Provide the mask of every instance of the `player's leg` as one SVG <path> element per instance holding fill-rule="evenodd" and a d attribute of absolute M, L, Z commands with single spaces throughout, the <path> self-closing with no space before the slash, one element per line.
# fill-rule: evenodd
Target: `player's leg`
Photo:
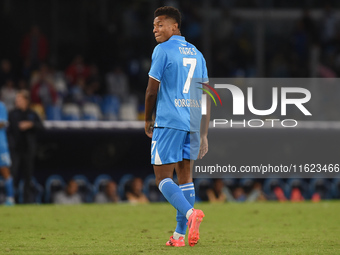
<path fill-rule="evenodd" d="M 173 172 L 174 170 L 175 164 L 165 164 L 163 165 L 154 165 L 154 170 L 156 178 L 156 184 L 158 185 L 159 189 L 164 196 L 172 206 L 178 210 L 187 218 L 192 214 L 193 208 L 189 202 L 185 198 L 182 191 L 176 183 L 172 179 Z"/>
<path fill-rule="evenodd" d="M 195 192 L 194 185 L 192 180 L 191 171 L 193 165 L 193 161 L 192 160 L 184 159 L 183 161 L 179 162 L 176 163 L 176 167 L 175 168 L 179 184 L 179 186 L 188 202 L 190 203 L 192 207 L 194 207 L 195 199 Z M 181 213 L 177 209 L 177 213 L 176 218 L 177 224 L 176 229 L 173 235 L 173 239 L 177 240 L 182 237 L 185 239 L 185 237 L 187 226 L 187 218 Z"/>
<path fill-rule="evenodd" d="M 182 183 L 187 182 L 181 186 L 184 193 L 186 191 L 186 195 L 191 203 L 194 204 L 195 200 L 195 193 L 194 187 L 191 176 L 191 172 L 193 165 L 194 160 L 197 159 L 199 151 L 200 145 L 200 136 L 199 132 L 188 132 L 185 141 L 183 148 L 183 163 L 179 163 L 177 173 L 183 178 Z M 190 246 L 193 246 L 197 244 L 199 237 L 199 228 L 205 214 L 200 210 L 194 209 L 192 213 L 188 219 L 188 225 L 189 229 L 188 236 L 188 241 Z"/>
<path fill-rule="evenodd" d="M 173 182 L 172 178 L 175 165 L 173 162 L 172 164 L 158 165 L 154 165 L 154 170 L 156 178 L 156 182 L 160 190 L 164 196 L 173 207 L 177 209 L 184 218 L 189 217 L 193 211 L 191 204 L 187 201 L 182 191 L 177 184 Z M 169 246 L 181 247 L 185 246 L 184 236 L 174 239 L 174 236 L 171 236 L 169 240 L 167 241 L 166 245 Z"/>
<path fill-rule="evenodd" d="M 193 209 L 191 205 L 184 196 L 182 191 L 176 183 L 172 180 L 175 163 L 183 160 L 183 145 L 186 138 L 187 132 L 184 131 L 166 128 L 155 128 L 153 132 L 151 151 L 151 162 L 154 166 L 154 170 L 156 178 L 156 182 L 160 190 L 166 199 L 178 210 L 187 217 L 192 213 Z M 182 237 L 182 241 L 179 245 L 174 243 L 171 237 L 167 245 L 176 246 L 184 246 L 184 240 Z"/>
<path fill-rule="evenodd" d="M 8 205 L 14 205 L 14 194 L 13 183 L 13 179 L 10 173 L 9 167 L 11 163 L 9 153 L 7 152 L 3 152 L 0 156 L 1 156 L 0 163 L 0 173 L 3 177 L 5 180 L 6 200 L 5 204 Z"/>

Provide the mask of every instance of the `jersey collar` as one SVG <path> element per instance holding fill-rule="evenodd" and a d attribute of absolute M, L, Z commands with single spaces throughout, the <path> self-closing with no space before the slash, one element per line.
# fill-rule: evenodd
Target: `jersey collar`
<path fill-rule="evenodd" d="M 183 42 L 187 42 L 185 41 L 185 37 L 184 36 L 174 35 L 172 36 L 171 36 L 169 40 L 175 40 Z"/>

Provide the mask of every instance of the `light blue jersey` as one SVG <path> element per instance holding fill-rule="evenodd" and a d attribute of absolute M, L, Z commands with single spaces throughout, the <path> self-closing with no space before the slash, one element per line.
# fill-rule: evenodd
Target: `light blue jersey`
<path fill-rule="evenodd" d="M 7 111 L 5 106 L 1 101 L 0 103 L 0 123 L 3 123 L 7 125 L 8 119 Z M 8 147 L 7 144 L 6 127 L 2 127 L 1 129 L 0 127 L 0 147 L 3 148 L 5 147 L 6 148 Z"/>
<path fill-rule="evenodd" d="M 201 108 L 201 99 L 202 91 L 197 87 L 202 87 L 200 83 L 191 84 L 192 78 L 198 78 L 194 81 L 201 79 L 202 82 L 206 82 L 208 77 L 205 59 L 200 51 L 193 45 L 185 41 L 185 37 L 174 35 L 168 41 L 158 44 L 155 48 L 152 57 L 152 61 L 151 68 L 149 72 L 150 77 L 160 82 L 157 98 L 156 114 L 155 127 L 163 127 L 176 129 L 186 131 L 199 132 L 201 116 L 200 114 Z"/>
<path fill-rule="evenodd" d="M 0 167 L 3 166 L 10 166 L 11 163 L 8 148 L 7 137 L 6 130 L 6 126 L 0 128 Z M 0 123 L 2 123 L 7 124 L 8 118 L 7 111 L 5 106 L 1 101 L 0 103 Z"/>

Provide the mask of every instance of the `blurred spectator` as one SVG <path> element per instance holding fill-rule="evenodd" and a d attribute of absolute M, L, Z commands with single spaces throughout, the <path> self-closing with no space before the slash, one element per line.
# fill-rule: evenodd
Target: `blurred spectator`
<path fill-rule="evenodd" d="M 42 64 L 38 73 L 35 81 L 33 81 L 31 92 L 32 103 L 35 104 L 39 104 L 45 107 L 50 106 L 55 104 L 57 100 L 57 93 L 52 82 L 52 79 L 49 73 L 49 69 L 47 65 L 46 64 Z"/>
<path fill-rule="evenodd" d="M 236 186 L 233 190 L 231 190 L 227 187 L 223 187 L 223 192 L 226 196 L 228 202 L 252 202 L 257 201 L 266 200 L 266 198 L 262 190 L 262 186 L 261 184 L 257 182 L 257 183 L 249 185 L 245 183 L 244 187 L 240 186 Z"/>
<path fill-rule="evenodd" d="M 282 187 L 277 187 L 274 189 L 274 193 L 275 195 L 277 200 L 281 202 L 283 202 L 287 200 L 287 199 L 282 189 L 280 188 Z"/>
<path fill-rule="evenodd" d="M 117 186 L 115 182 L 111 181 L 106 184 L 104 192 L 100 192 L 96 195 L 94 200 L 96 204 L 97 203 L 109 203 L 113 202 L 116 203 L 120 201 L 117 190 Z"/>
<path fill-rule="evenodd" d="M 129 83 L 127 75 L 124 72 L 121 67 L 117 66 L 110 72 L 106 74 L 106 79 L 107 91 L 109 94 L 117 96 L 122 100 L 126 99 L 126 98 L 129 94 Z"/>
<path fill-rule="evenodd" d="M 80 105 L 84 103 L 85 98 L 85 94 L 86 82 L 85 78 L 81 76 L 79 76 L 74 84 L 74 85 L 69 88 L 68 102 L 71 102 L 76 103 Z"/>
<path fill-rule="evenodd" d="M 251 202 L 254 201 L 263 201 L 267 200 L 267 199 L 262 189 L 262 184 L 259 182 L 255 182 L 250 192 L 247 197 L 247 201 Z"/>
<path fill-rule="evenodd" d="M 24 37 L 22 42 L 21 45 L 21 54 L 25 63 L 26 63 L 27 67 L 31 67 L 31 68 L 35 69 L 39 67 L 40 63 L 46 61 L 48 52 L 48 42 L 45 36 L 41 33 L 40 29 L 37 25 L 33 25 L 35 26 L 32 26 L 29 33 Z"/>
<path fill-rule="evenodd" d="M 86 85 L 84 89 L 85 95 L 85 101 L 99 104 L 101 100 L 99 95 L 101 92 L 101 80 L 97 65 L 93 64 L 90 67 L 90 74 L 87 80 L 87 81 Z"/>
<path fill-rule="evenodd" d="M 222 180 L 220 179 L 215 179 L 213 183 L 213 188 L 206 191 L 207 193 L 208 198 L 209 202 L 217 203 L 221 202 L 225 202 L 227 199 L 226 195 L 223 191 L 224 184 Z"/>
<path fill-rule="evenodd" d="M 301 193 L 300 189 L 298 188 L 293 188 L 291 192 L 291 195 L 290 200 L 293 202 L 300 202 L 305 200 Z"/>
<path fill-rule="evenodd" d="M 134 178 L 131 183 L 131 187 L 129 189 L 126 193 L 127 200 L 131 203 L 148 203 L 149 201 L 145 195 L 142 191 L 143 187 L 143 182 L 141 178 Z"/>
<path fill-rule="evenodd" d="M 5 83 L 9 80 L 14 81 L 14 76 L 12 71 L 12 67 L 10 61 L 6 59 L 4 59 L 1 61 L 0 74 L 0 88 L 4 86 Z"/>
<path fill-rule="evenodd" d="M 12 173 L 15 181 L 18 182 L 19 175 L 24 178 L 25 183 L 24 188 L 24 201 L 25 203 L 29 202 L 29 196 L 30 182 L 33 175 L 34 167 L 34 161 L 37 149 L 37 134 L 43 129 L 43 125 L 38 115 L 29 108 L 29 92 L 21 90 L 16 94 L 15 105 L 15 109 L 9 112 L 9 118 L 8 139 L 12 160 Z"/>
<path fill-rule="evenodd" d="M 246 201 L 246 195 L 242 187 L 236 187 L 233 191 L 232 193 L 234 200 L 229 197 L 229 201 L 233 201 L 242 202 Z"/>
<path fill-rule="evenodd" d="M 84 62 L 83 56 L 81 55 L 77 55 L 73 60 L 71 64 L 67 67 L 66 71 L 65 71 L 67 79 L 70 84 L 70 85 L 74 85 L 79 79 L 80 78 L 85 80 L 89 77 L 90 73 L 90 69 Z"/>
<path fill-rule="evenodd" d="M 4 85 L 1 89 L 1 94 L 0 92 L 1 97 L 0 97 L 2 102 L 4 103 L 8 111 L 11 111 L 15 106 L 15 99 L 17 91 L 15 87 L 14 88 L 14 84 L 13 80 L 7 80 Z"/>
<path fill-rule="evenodd" d="M 50 75 L 52 82 L 57 93 L 57 100 L 56 105 L 62 105 L 62 104 L 68 93 L 68 90 L 66 82 L 64 75 L 64 73 L 60 71 L 56 71 L 54 68 L 50 68 Z"/>
<path fill-rule="evenodd" d="M 78 185 L 75 180 L 70 180 L 67 185 L 65 190 L 60 191 L 56 193 L 53 199 L 53 203 L 58 204 L 81 204 L 82 202 L 80 194 L 78 192 Z"/>

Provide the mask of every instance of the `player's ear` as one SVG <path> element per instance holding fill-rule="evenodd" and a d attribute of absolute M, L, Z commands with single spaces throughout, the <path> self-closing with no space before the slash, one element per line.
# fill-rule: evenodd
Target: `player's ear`
<path fill-rule="evenodd" d="M 172 31 L 175 32 L 178 28 L 178 23 L 173 23 L 172 27 Z"/>

